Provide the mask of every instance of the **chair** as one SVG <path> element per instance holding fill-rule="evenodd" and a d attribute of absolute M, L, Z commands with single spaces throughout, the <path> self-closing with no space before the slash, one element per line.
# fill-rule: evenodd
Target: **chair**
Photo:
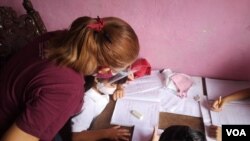
<path fill-rule="evenodd" d="M 23 0 L 23 6 L 27 13 L 19 16 L 17 16 L 17 13 L 10 7 L 8 7 L 0 6 L 0 71 L 6 63 L 13 54 L 19 50 L 34 38 L 46 32 L 47 32 L 46 28 L 39 14 L 36 10 L 34 10 L 32 3 L 28 0 Z"/>

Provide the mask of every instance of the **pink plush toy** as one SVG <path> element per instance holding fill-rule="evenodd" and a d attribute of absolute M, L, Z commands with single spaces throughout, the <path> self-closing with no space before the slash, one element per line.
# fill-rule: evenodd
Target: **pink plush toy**
<path fill-rule="evenodd" d="M 164 74 L 165 78 L 165 81 L 166 87 L 171 87 L 173 88 L 172 84 L 174 84 L 175 90 L 176 90 L 178 94 L 177 95 L 182 98 L 187 96 L 187 92 L 192 85 L 193 83 L 193 81 L 191 77 L 185 74 L 181 73 L 175 73 L 171 71 L 173 70 L 167 69 L 162 69 L 164 70 L 159 71 Z"/>
<path fill-rule="evenodd" d="M 187 96 L 187 92 L 191 86 L 192 86 L 193 82 L 190 76 L 189 76 L 185 74 L 180 73 L 176 73 L 172 75 L 171 78 L 171 79 L 174 83 L 177 89 L 178 95 L 179 96 L 182 98 Z"/>

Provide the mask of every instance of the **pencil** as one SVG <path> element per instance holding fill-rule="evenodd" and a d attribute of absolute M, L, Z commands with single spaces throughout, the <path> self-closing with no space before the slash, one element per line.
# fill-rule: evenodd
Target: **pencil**
<path fill-rule="evenodd" d="M 222 98 L 220 95 L 218 104 L 221 104 Z"/>

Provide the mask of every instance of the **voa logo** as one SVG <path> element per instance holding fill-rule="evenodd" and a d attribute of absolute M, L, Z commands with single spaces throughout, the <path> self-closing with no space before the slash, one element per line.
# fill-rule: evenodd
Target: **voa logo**
<path fill-rule="evenodd" d="M 232 136 L 230 135 L 235 136 L 246 136 L 246 133 L 244 129 L 226 129 L 226 132 L 228 136 Z"/>

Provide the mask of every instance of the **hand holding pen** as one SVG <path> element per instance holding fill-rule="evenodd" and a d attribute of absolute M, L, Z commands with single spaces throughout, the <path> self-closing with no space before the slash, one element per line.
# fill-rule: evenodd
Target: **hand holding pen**
<path fill-rule="evenodd" d="M 220 95 L 219 99 L 215 100 L 212 105 L 211 108 L 212 111 L 219 112 L 222 110 L 222 106 L 224 105 L 224 101 Z"/>

